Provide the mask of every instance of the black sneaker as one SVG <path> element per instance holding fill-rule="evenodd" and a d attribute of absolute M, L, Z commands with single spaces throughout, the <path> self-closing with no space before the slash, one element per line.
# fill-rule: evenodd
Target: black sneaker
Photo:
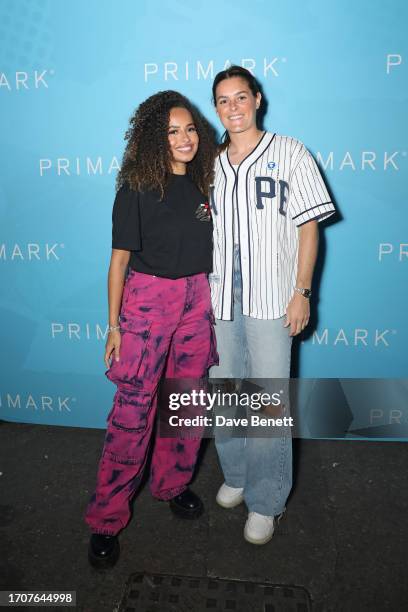
<path fill-rule="evenodd" d="M 187 519 L 196 519 L 203 513 L 204 507 L 200 498 L 193 492 L 189 489 L 187 489 L 172 499 L 171 498 L 169 505 L 172 512 L 179 517 Z"/>
<path fill-rule="evenodd" d="M 119 559 L 120 549 L 118 538 L 116 535 L 112 536 L 95 533 L 91 535 L 89 543 L 88 556 L 89 563 L 94 567 L 98 569 L 103 569 L 113 567 Z"/>

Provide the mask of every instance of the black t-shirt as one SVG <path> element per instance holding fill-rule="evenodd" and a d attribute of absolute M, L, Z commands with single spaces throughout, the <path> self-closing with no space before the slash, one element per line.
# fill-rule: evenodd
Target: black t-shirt
<path fill-rule="evenodd" d="M 198 220 L 194 214 L 199 204 L 206 202 L 206 199 L 188 176 L 172 174 L 163 199 L 160 201 L 159 192 L 155 190 L 140 192 L 133 191 L 128 184 L 123 185 L 116 194 L 112 216 L 112 248 L 131 251 L 129 264 L 132 269 L 147 274 L 174 279 L 203 272 L 208 273 L 212 269 L 212 223 Z"/>

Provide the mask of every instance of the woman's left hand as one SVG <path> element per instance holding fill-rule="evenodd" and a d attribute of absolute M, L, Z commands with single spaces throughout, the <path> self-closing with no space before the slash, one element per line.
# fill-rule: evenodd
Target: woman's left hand
<path fill-rule="evenodd" d="M 309 322 L 310 314 L 310 304 L 309 299 L 296 292 L 292 298 L 286 310 L 286 322 L 284 327 L 290 327 L 290 336 L 295 336 L 305 329 Z"/>

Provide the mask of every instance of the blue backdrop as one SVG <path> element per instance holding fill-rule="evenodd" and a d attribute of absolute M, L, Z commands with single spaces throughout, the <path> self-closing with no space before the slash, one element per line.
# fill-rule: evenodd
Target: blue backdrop
<path fill-rule="evenodd" d="M 305 377 L 363 377 L 396 378 L 406 376 L 408 232 L 407 213 L 407 3 L 403 0 L 380 1 L 290 0 L 281 1 L 147 0 L 0 0 L 0 95 L 1 163 L 0 206 L 1 216 L 0 259 L 2 292 L 0 334 L 2 350 L 0 416 L 6 420 L 81 426 L 104 426 L 114 388 L 104 377 L 103 357 L 107 317 L 106 279 L 110 254 L 111 216 L 115 178 L 124 148 L 123 136 L 131 113 L 142 100 L 158 90 L 176 89 L 190 97 L 219 129 L 211 101 L 211 78 L 229 63 L 239 63 L 252 70 L 261 83 L 268 100 L 265 128 L 301 139 L 318 160 L 342 217 L 324 230 L 325 262 L 320 282 L 317 325 L 312 335 L 300 346 L 300 376 Z"/>

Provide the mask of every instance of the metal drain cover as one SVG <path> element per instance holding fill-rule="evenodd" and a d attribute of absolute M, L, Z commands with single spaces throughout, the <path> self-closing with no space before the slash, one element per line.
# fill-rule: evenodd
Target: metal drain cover
<path fill-rule="evenodd" d="M 125 593 L 118 612 L 270 612 L 308 612 L 312 610 L 310 597 L 308 593 L 303 587 L 295 586 L 287 586 L 219 579 L 155 574 L 136 573 L 131 575 L 126 586 Z"/>

